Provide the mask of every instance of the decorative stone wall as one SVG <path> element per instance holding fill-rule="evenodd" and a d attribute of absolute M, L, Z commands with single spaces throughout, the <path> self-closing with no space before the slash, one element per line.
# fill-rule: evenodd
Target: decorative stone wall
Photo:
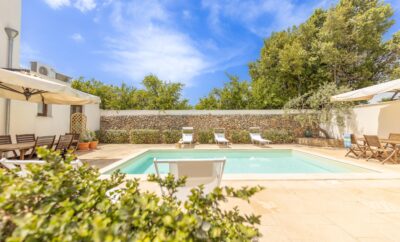
<path fill-rule="evenodd" d="M 204 130 L 212 130 L 215 128 L 225 128 L 228 137 L 233 130 L 247 130 L 251 127 L 259 127 L 263 130 L 272 129 L 283 129 L 290 130 L 298 137 L 303 136 L 304 131 L 298 122 L 294 121 L 292 117 L 285 116 L 283 110 L 174 110 L 160 111 L 138 110 L 126 110 L 122 111 L 108 110 L 103 110 L 101 114 L 101 130 L 121 130 L 142 129 L 156 129 L 161 130 L 175 129 L 179 130 L 183 127 L 188 126 L 193 127 L 195 131 Z"/>

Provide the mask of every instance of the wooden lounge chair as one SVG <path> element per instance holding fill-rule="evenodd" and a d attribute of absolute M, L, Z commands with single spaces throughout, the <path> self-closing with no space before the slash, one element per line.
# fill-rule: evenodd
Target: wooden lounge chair
<path fill-rule="evenodd" d="M 388 147 L 384 147 L 381 143 L 378 136 L 374 135 L 364 135 L 365 140 L 367 145 L 367 150 L 371 152 L 371 155 L 366 159 L 368 160 L 372 158 L 374 158 L 380 160 L 383 164 L 385 161 L 385 159 L 389 157 L 393 151 L 394 150 Z"/>
<path fill-rule="evenodd" d="M 225 137 L 225 129 L 221 128 L 216 128 L 218 129 L 214 129 L 214 139 L 216 143 L 216 144 L 220 145 L 221 144 L 228 146 L 229 144 L 229 139 L 228 141 Z"/>
<path fill-rule="evenodd" d="M 345 134 L 344 137 L 345 148 L 348 148 L 348 151 L 346 155 L 345 154 L 346 158 L 351 153 L 355 155 L 357 159 L 361 157 L 365 157 L 366 156 L 367 146 L 359 143 L 356 136 L 353 134 Z M 350 143 L 348 144 L 347 145 L 348 140 L 346 139 L 349 139 Z"/>
<path fill-rule="evenodd" d="M 160 176 L 160 170 L 159 168 L 160 164 L 167 164 L 169 167 L 169 173 L 173 174 L 176 178 L 187 177 L 185 186 L 178 189 L 177 197 L 182 200 L 185 200 L 190 193 L 190 190 L 200 185 L 204 185 L 204 193 L 207 194 L 213 191 L 214 188 L 219 186 L 221 181 L 226 161 L 226 158 L 206 159 L 158 159 L 154 158 L 154 164 L 157 175 Z M 163 194 L 165 192 L 162 188 Z"/>
<path fill-rule="evenodd" d="M 250 129 L 249 127 L 249 132 L 250 138 L 252 143 L 255 144 L 263 145 L 271 143 L 271 141 L 266 139 L 262 138 L 261 133 L 261 131 L 259 127 L 251 127 Z"/>
<path fill-rule="evenodd" d="M 73 135 L 73 139 L 71 143 L 71 147 L 75 153 L 76 149 L 77 150 L 79 143 L 80 138 L 80 134 L 78 133 L 66 133 L 66 135 Z"/>
<path fill-rule="evenodd" d="M 12 144 L 12 140 L 10 135 L 0 135 L 0 145 L 3 145 Z M 9 150 L 12 151 L 14 156 L 17 157 L 18 155 L 15 150 Z M 2 154 L 0 154 L 0 155 L 4 155 Z M 7 153 L 6 151 L 5 153 Z M 1 156 L 0 158 L 2 158 Z"/>
<path fill-rule="evenodd" d="M 68 150 L 70 149 L 72 141 L 73 141 L 73 135 L 60 135 L 59 139 L 56 145 L 55 150 L 58 150 L 64 153 Z"/>
<path fill-rule="evenodd" d="M 53 147 L 56 136 L 55 135 L 53 136 L 38 136 L 35 142 L 35 145 L 33 151 L 29 157 L 29 159 L 32 159 L 36 154 L 36 148 L 40 147 L 44 147 L 48 149 L 52 149 Z"/>

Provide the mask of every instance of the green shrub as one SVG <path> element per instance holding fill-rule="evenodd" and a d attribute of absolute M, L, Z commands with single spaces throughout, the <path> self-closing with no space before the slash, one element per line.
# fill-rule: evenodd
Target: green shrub
<path fill-rule="evenodd" d="M 209 130 L 199 130 L 197 134 L 197 141 L 202 144 L 210 144 L 214 143 L 214 136 L 213 131 Z"/>
<path fill-rule="evenodd" d="M 125 143 L 129 143 L 129 132 L 126 130 L 104 130 L 106 131 L 101 131 L 100 140 L 103 143 L 113 143 L 118 144 Z"/>
<path fill-rule="evenodd" d="M 163 143 L 169 144 L 173 144 L 178 142 L 182 137 L 182 131 L 178 130 L 164 130 L 162 133 L 162 139 Z"/>
<path fill-rule="evenodd" d="M 161 135 L 159 130 L 143 129 L 134 129 L 130 131 L 130 143 L 135 144 L 157 144 L 161 143 Z"/>
<path fill-rule="evenodd" d="M 38 149 L 38 155 L 47 162 L 43 165 L 27 165 L 28 172 L 26 177 L 22 177 L 17 174 L 18 170 L 9 171 L 4 169 L 0 169 L 0 241 L 256 241 L 260 234 L 257 226 L 260 222 L 260 217 L 253 215 L 243 215 L 236 207 L 232 210 L 220 208 L 222 204 L 230 197 L 236 197 L 247 200 L 254 194 L 262 189 L 262 187 L 245 187 L 238 189 L 227 187 L 216 188 L 211 194 L 205 195 L 201 187 L 192 189 L 188 199 L 183 203 L 175 197 L 177 187 L 184 185 L 185 178 L 175 179 L 171 174 L 164 179 L 149 175 L 149 181 L 158 182 L 167 192 L 165 196 L 160 196 L 141 187 L 138 180 L 125 179 L 124 175 L 116 172 L 108 179 L 101 179 L 98 170 L 87 165 L 74 169 L 70 164 L 72 157 L 68 155 L 64 161 L 57 153 L 42 149 Z M 111 201 L 108 191 L 118 187 L 111 195 L 119 195 L 118 199 Z M 231 203 L 236 201 L 230 198 Z"/>
<path fill-rule="evenodd" d="M 237 130 L 233 131 L 232 132 L 230 138 L 231 142 L 234 143 L 242 144 L 246 144 L 251 142 L 250 136 L 248 131 L 244 130 L 239 131 Z"/>
<path fill-rule="evenodd" d="M 272 129 L 268 130 L 265 130 L 263 133 L 263 138 L 270 140 L 274 143 L 280 144 L 289 143 L 293 143 L 296 141 L 296 137 L 292 131 L 291 130 L 279 129 Z"/>

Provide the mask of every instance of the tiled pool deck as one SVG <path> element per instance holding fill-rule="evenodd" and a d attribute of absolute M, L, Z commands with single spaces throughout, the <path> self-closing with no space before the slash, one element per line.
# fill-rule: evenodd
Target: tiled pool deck
<path fill-rule="evenodd" d="M 241 211 L 262 215 L 262 222 L 260 228 L 264 236 L 260 241 L 396 241 L 400 241 L 400 179 L 391 178 L 389 179 L 369 179 L 347 180 L 332 179 L 316 180 L 254 180 L 245 181 L 225 180 L 222 185 L 226 185 L 238 187 L 246 185 L 263 185 L 266 189 L 253 197 L 250 204 L 239 201 L 230 202 L 225 206 L 239 205 Z M 111 144 L 109 145 L 101 145 L 98 150 L 79 154 L 80 158 L 97 167 L 102 168 L 121 159 L 140 153 L 148 149 L 174 149 L 175 145 L 147 145 Z M 335 158 L 348 161 L 362 165 L 366 164 L 377 169 L 400 174 L 400 165 L 387 164 L 383 165 L 373 161 L 358 160 L 351 158 L 344 158 L 345 149 L 337 149 L 308 147 L 296 145 L 271 145 L 270 148 L 293 148 L 329 156 Z M 153 183 L 143 182 L 143 187 L 158 192 L 159 188 Z M 231 148 L 244 149 L 253 149 L 258 147 L 250 145 L 232 145 Z M 202 149 L 219 148 L 215 145 L 197 145 L 195 149 Z"/>

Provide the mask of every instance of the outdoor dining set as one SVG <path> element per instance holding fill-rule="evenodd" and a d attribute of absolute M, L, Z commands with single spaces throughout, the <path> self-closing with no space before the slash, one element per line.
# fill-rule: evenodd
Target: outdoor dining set
<path fill-rule="evenodd" d="M 60 135 L 56 142 L 56 135 L 50 136 L 40 136 L 36 137 L 35 134 L 26 134 L 16 135 L 16 143 L 12 143 L 12 137 L 9 135 L 0 135 L 0 158 L 12 158 L 22 160 L 26 158 L 31 159 L 36 156 L 36 147 L 45 147 L 49 149 L 59 150 L 59 151 L 63 152 L 67 150 L 71 150 L 75 151 L 78 145 L 79 141 L 79 134 L 68 133 L 64 135 Z M 12 157 L 7 157 L 8 153 L 12 153 Z"/>
<path fill-rule="evenodd" d="M 400 133 L 390 133 L 388 138 L 380 138 L 376 135 L 365 135 L 362 137 L 356 137 L 356 135 L 352 134 L 345 135 L 344 140 L 344 144 L 347 149 L 348 147 L 348 153 L 345 155 L 354 154 L 357 158 L 376 159 L 384 163 L 388 161 L 392 161 L 394 163 L 399 163 L 400 141 Z"/>

